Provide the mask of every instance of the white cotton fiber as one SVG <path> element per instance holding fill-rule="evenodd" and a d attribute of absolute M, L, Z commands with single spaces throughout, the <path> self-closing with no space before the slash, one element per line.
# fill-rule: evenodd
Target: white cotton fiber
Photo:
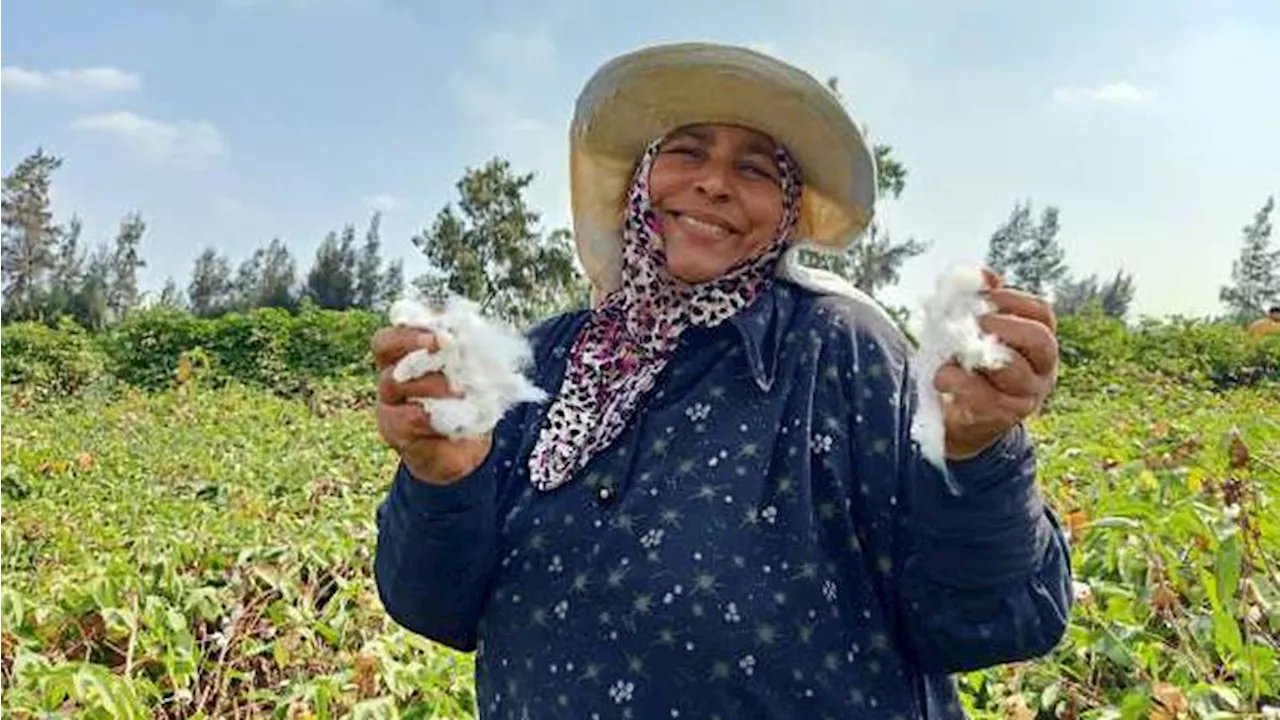
<path fill-rule="evenodd" d="M 919 443 L 924 457 L 942 472 L 952 492 L 958 492 L 946 470 L 942 403 L 950 401 L 934 388 L 933 381 L 938 369 L 953 359 L 966 370 L 1001 368 L 1012 360 L 1012 351 L 992 335 L 983 332 L 978 324 L 979 317 L 993 311 L 994 307 L 981 294 L 985 287 L 985 281 L 980 268 L 960 267 L 938 277 L 934 294 L 924 304 L 923 325 L 917 357 L 918 376 L 917 389 L 918 408 L 911 429 L 912 438 Z"/>
<path fill-rule="evenodd" d="M 542 402 L 548 395 L 529 380 L 522 371 L 531 363 L 532 351 L 526 339 L 513 329 L 484 317 L 475 304 L 456 295 L 448 300 L 441 312 L 412 300 L 402 299 L 393 304 L 389 312 L 391 324 L 429 330 L 436 334 L 440 347 L 436 352 L 419 350 L 408 353 L 392 370 L 397 383 L 416 378 L 430 372 L 442 372 L 452 390 L 461 394 L 462 398 L 413 398 L 428 411 L 433 428 L 451 438 L 473 437 L 489 432 L 512 406 L 526 402 Z"/>

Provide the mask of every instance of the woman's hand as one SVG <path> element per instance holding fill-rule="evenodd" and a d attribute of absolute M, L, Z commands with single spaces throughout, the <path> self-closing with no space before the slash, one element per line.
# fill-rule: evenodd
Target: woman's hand
<path fill-rule="evenodd" d="M 466 477 L 481 465 L 487 457 L 492 445 L 492 433 L 476 438 L 451 439 L 436 432 L 424 407 L 408 398 L 429 397 L 447 398 L 459 396 L 449 390 L 446 378 L 440 373 L 432 373 L 401 383 L 392 376 L 393 367 L 409 352 L 422 349 L 434 352 L 439 349 L 435 334 L 428 331 L 404 327 L 381 328 L 372 339 L 372 351 L 379 374 L 378 387 L 377 423 L 379 432 L 385 442 L 398 452 L 409 473 L 422 482 L 439 485 L 447 485 Z"/>
<path fill-rule="evenodd" d="M 1013 360 L 1001 369 L 967 372 L 954 362 L 942 366 L 934 377 L 936 390 L 952 395 L 951 401 L 943 403 L 946 456 L 948 460 L 961 460 L 974 457 L 993 444 L 1024 419 L 1039 410 L 1055 384 L 1058 364 L 1058 345 L 1056 337 L 1056 319 L 1051 305 L 1043 298 L 1029 293 L 1001 287 L 1001 277 L 989 270 L 984 270 L 989 289 L 987 296 L 997 310 L 979 320 L 982 331 L 992 334 L 1013 351 Z"/>

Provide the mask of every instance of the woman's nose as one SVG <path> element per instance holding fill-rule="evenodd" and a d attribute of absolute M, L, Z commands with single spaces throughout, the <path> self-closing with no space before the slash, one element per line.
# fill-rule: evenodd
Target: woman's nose
<path fill-rule="evenodd" d="M 699 193 L 713 200 L 725 200 L 731 193 L 731 182 L 729 176 L 730 168 L 723 167 L 717 163 L 708 163 L 696 182 L 696 187 Z"/>

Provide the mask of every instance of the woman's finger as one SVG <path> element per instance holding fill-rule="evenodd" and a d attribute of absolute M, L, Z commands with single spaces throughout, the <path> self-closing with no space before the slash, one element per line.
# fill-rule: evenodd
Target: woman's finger
<path fill-rule="evenodd" d="M 1017 316 L 1040 322 L 1052 332 L 1056 332 L 1056 316 L 1050 304 L 1043 298 L 1037 295 L 1016 289 L 1002 287 L 988 291 L 986 298 L 996 307 L 996 313 Z"/>
<path fill-rule="evenodd" d="M 1058 342 L 1049 328 L 1037 320 L 1002 313 L 984 316 L 979 319 L 979 326 L 983 331 L 994 335 L 1003 343 L 1025 358 L 1037 375 L 1049 376 L 1057 365 L 1058 351 Z"/>
<path fill-rule="evenodd" d="M 429 331 L 399 326 L 381 328 L 376 331 L 371 341 L 371 348 L 376 366 L 379 370 L 393 365 L 410 352 L 423 349 L 434 353 L 440 348 L 435 335 Z"/>

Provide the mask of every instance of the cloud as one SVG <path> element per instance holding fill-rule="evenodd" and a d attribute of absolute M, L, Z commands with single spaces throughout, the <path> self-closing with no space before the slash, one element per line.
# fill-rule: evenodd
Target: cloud
<path fill-rule="evenodd" d="M 123 139 L 149 158 L 159 160 L 191 160 L 198 161 L 214 158 L 225 153 L 225 144 L 221 134 L 215 126 L 206 121 L 180 120 L 171 122 L 144 117 L 128 111 L 121 111 L 82 117 L 72 122 L 71 127 L 77 130 L 102 133 Z"/>
<path fill-rule="evenodd" d="M 387 212 L 402 204 L 399 199 L 389 194 L 372 194 L 361 197 L 361 204 L 368 209 L 383 212 Z"/>
<path fill-rule="evenodd" d="M 135 91 L 141 88 L 141 79 L 139 75 L 111 67 L 98 67 L 78 69 L 59 69 L 48 71 L 30 70 L 14 66 L 7 66 L 0 69 L 0 83 L 5 91 L 70 95 L 96 95 Z"/>
<path fill-rule="evenodd" d="M 1157 95 L 1154 89 L 1143 88 L 1127 82 L 1116 82 L 1096 87 L 1060 87 L 1055 89 L 1052 94 L 1055 101 L 1064 104 L 1086 104 L 1139 105 L 1155 100 Z"/>

